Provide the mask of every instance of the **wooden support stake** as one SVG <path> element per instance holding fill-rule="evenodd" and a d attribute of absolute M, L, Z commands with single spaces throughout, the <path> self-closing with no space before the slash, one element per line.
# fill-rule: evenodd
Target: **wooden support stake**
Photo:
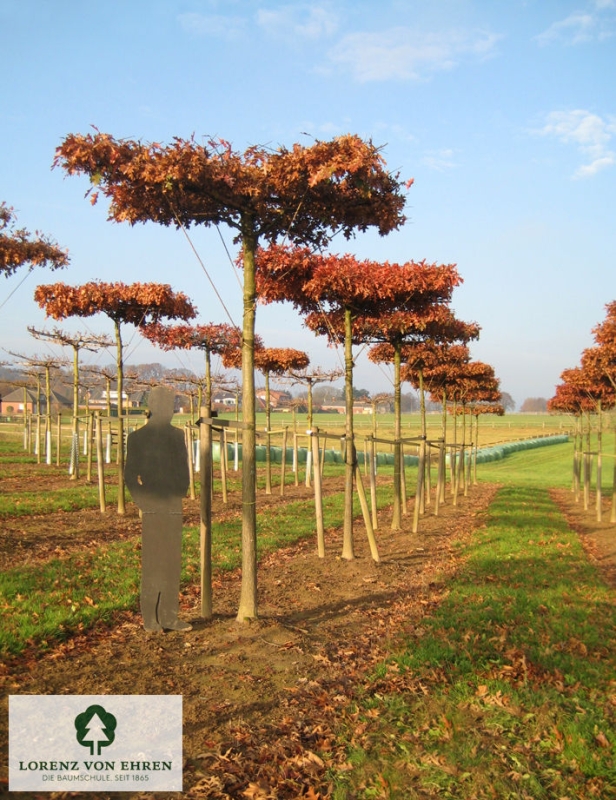
<path fill-rule="evenodd" d="M 370 459 L 370 469 L 369 473 L 370 485 L 372 520 L 374 530 L 378 530 L 377 498 L 376 485 L 376 445 L 371 436 L 370 441 L 370 451 L 369 455 Z"/>
<path fill-rule="evenodd" d="M 192 429 L 189 421 L 187 422 L 184 431 L 186 445 L 188 457 L 189 481 L 189 494 L 191 501 L 196 499 L 194 467 L 194 462 L 193 458 L 194 454 L 192 435 Z"/>
<path fill-rule="evenodd" d="M 319 466 L 319 436 L 318 427 L 312 431 L 311 438 L 311 444 L 312 460 L 315 466 L 314 473 L 314 490 L 317 536 L 317 551 L 320 558 L 325 557 L 325 546 L 322 497 L 322 487 L 321 476 Z"/>
<path fill-rule="evenodd" d="M 220 462 L 220 468 L 222 491 L 222 500 L 225 505 L 228 501 L 227 488 L 227 460 L 226 445 L 225 430 L 221 429 L 219 434 Z"/>
<path fill-rule="evenodd" d="M 425 448 L 425 443 L 421 442 L 419 446 L 418 460 L 417 481 L 412 532 L 417 533 L 419 525 L 419 519 L 424 491 L 424 470 Z"/>
<path fill-rule="evenodd" d="M 401 441 L 400 446 L 400 474 L 401 496 L 401 509 L 403 517 L 408 515 L 407 498 L 406 476 L 405 467 L 405 456 L 403 443 Z"/>
<path fill-rule="evenodd" d="M 200 410 L 201 417 L 199 430 L 200 454 L 200 563 L 201 616 L 209 620 L 212 616 L 212 567 L 211 562 L 212 540 L 212 435 L 211 424 L 204 420 L 207 411 L 203 406 Z"/>
<path fill-rule="evenodd" d="M 62 426 L 62 420 L 61 415 L 62 414 L 58 413 L 57 422 L 57 437 L 56 460 L 56 466 L 60 467 L 61 459 L 61 448 Z"/>
<path fill-rule="evenodd" d="M 288 433 L 288 426 L 284 427 L 283 435 L 281 455 L 281 473 L 280 492 L 280 496 L 284 496 L 285 489 L 286 471 L 286 456 Z"/>
<path fill-rule="evenodd" d="M 363 516 L 371 553 L 373 559 L 376 563 L 380 563 L 380 558 L 369 511 L 360 468 L 356 461 L 354 469 L 358 495 Z"/>
<path fill-rule="evenodd" d="M 86 429 L 85 433 L 87 437 L 87 475 L 86 479 L 89 484 L 92 480 L 92 473 L 93 451 L 92 443 L 93 439 L 94 416 L 94 412 L 90 412 L 87 419 Z"/>
<path fill-rule="evenodd" d="M 102 430 L 100 412 L 96 411 L 96 443 L 97 465 L 98 486 L 99 494 L 99 505 L 101 514 L 106 512 L 105 484 L 104 479 L 104 466 L 103 451 Z"/>
<path fill-rule="evenodd" d="M 438 447 L 437 476 L 437 484 L 435 496 L 434 516 L 438 516 L 440 508 L 440 505 L 444 497 L 445 463 L 445 445 L 443 441 Z"/>

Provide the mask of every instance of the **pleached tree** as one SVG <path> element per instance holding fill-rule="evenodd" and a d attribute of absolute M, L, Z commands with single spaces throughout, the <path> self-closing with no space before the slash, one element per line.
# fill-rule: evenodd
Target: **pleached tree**
<path fill-rule="evenodd" d="M 79 369 L 79 353 L 83 350 L 94 352 L 99 349 L 110 346 L 114 343 L 107 336 L 82 333 L 73 334 L 55 327 L 50 331 L 39 330 L 32 326 L 28 326 L 28 330 L 34 337 L 48 342 L 70 347 L 73 352 L 73 411 L 70 469 L 70 478 L 75 481 L 79 476 Z"/>
<path fill-rule="evenodd" d="M 45 309 L 47 316 L 59 320 L 74 316 L 89 317 L 100 313 L 104 314 L 113 322 L 116 346 L 118 437 L 118 514 L 125 514 L 123 393 L 124 389 L 123 350 L 121 325 L 131 324 L 137 327 L 165 319 L 190 319 L 196 316 L 196 310 L 184 294 L 173 291 L 169 285 L 153 283 L 136 283 L 130 284 L 95 281 L 77 286 L 71 286 L 61 283 L 38 286 L 34 296 L 40 307 Z"/>
<path fill-rule="evenodd" d="M 271 427 L 270 375 L 282 376 L 293 370 L 305 369 L 311 361 L 305 352 L 291 348 L 273 348 L 261 347 L 255 350 L 255 367 L 264 375 L 265 383 L 266 441 L 266 494 L 271 494 L 271 444 L 270 439 Z M 229 368 L 237 368 L 241 366 L 240 358 L 241 354 L 237 349 L 228 348 L 222 355 L 223 365 Z"/>
<path fill-rule="evenodd" d="M 24 228 L 17 228 L 14 210 L 5 203 L 1 201 L 0 206 L 0 273 L 8 277 L 21 267 L 25 266 L 31 269 L 35 267 L 47 267 L 54 269 L 66 267 L 69 262 L 68 251 L 61 249 L 52 239 L 37 232 L 33 235 Z"/>
<path fill-rule="evenodd" d="M 454 343 L 465 343 L 479 337 L 479 326 L 474 323 L 465 323 L 457 319 L 448 306 L 453 289 L 461 280 L 452 265 L 446 265 L 426 273 L 426 280 L 436 280 L 436 270 L 443 271 L 439 277 L 442 284 L 441 297 L 435 296 L 432 303 L 414 312 L 397 312 L 390 318 L 384 316 L 381 328 L 374 331 L 372 339 L 381 342 L 369 350 L 368 357 L 375 363 L 389 363 L 394 365 L 394 438 L 396 442 L 394 449 L 394 507 L 392 521 L 392 529 L 399 529 L 401 525 L 401 491 L 400 482 L 403 478 L 401 447 L 401 384 L 403 380 L 408 380 L 415 385 L 415 374 L 419 391 L 421 415 L 421 436 L 426 437 L 425 402 L 423 386 L 423 372 L 425 364 L 438 358 L 438 349 Z M 407 369 L 402 369 L 402 361 Z"/>
<path fill-rule="evenodd" d="M 221 355 L 230 348 L 237 349 L 241 348 L 241 332 L 232 325 L 224 323 L 215 323 L 196 325 L 164 325 L 160 323 L 154 323 L 142 327 L 141 332 L 143 336 L 160 347 L 164 350 L 185 349 L 197 349 L 203 351 L 205 355 L 205 392 L 204 403 L 208 413 L 211 417 L 212 393 L 212 383 L 211 360 L 212 355 Z"/>
<path fill-rule="evenodd" d="M 451 313 L 447 307 L 453 289 L 460 281 L 455 265 L 441 265 L 413 262 L 398 264 L 360 260 L 352 255 L 315 254 L 306 248 L 272 246 L 257 253 L 257 291 L 263 302 L 290 301 L 304 316 L 306 325 L 317 334 L 328 336 L 330 343 L 344 346 L 346 423 L 345 508 L 342 557 L 346 559 L 354 558 L 352 522 L 353 481 L 356 464 L 353 423 L 353 346 L 375 341 L 391 341 L 399 365 L 399 356 L 405 337 L 418 336 L 429 326 L 450 318 Z M 400 492 L 401 454 L 398 446 L 393 478 Z"/>
<path fill-rule="evenodd" d="M 195 225 L 227 225 L 236 232 L 236 241 L 241 245 L 243 272 L 242 373 L 243 462 L 242 475 L 243 514 L 242 523 L 242 581 L 238 621 L 257 616 L 254 338 L 256 309 L 255 256 L 259 241 L 274 242 L 281 238 L 315 247 L 324 246 L 334 234 L 341 233 L 348 239 L 358 231 L 376 228 L 382 236 L 402 226 L 405 201 L 398 176 L 388 172 L 379 148 L 352 134 L 304 147 L 296 144 L 291 148 L 250 147 L 242 154 L 223 139 L 208 139 L 204 143 L 176 138 L 168 146 L 116 139 L 110 135 L 97 132 L 91 135 L 68 135 L 58 149 L 55 162 L 69 174 L 85 174 L 92 180 L 93 200 L 101 193 L 110 199 L 109 218 L 117 222 L 144 223 L 149 221 L 185 229 Z"/>

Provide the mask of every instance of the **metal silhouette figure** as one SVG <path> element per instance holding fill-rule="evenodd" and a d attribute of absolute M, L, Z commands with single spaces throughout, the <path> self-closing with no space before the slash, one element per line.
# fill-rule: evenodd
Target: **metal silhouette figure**
<path fill-rule="evenodd" d="M 125 481 L 134 501 L 142 511 L 142 553 L 141 610 L 145 629 L 149 631 L 173 630 L 186 631 L 191 629 L 191 625 L 178 619 L 182 537 L 182 500 L 189 486 L 188 456 L 183 432 L 171 425 L 174 409 L 174 393 L 163 387 L 156 387 L 149 393 L 148 404 L 150 415 L 147 424 L 129 435 L 127 441 L 127 455 L 125 467 Z"/>

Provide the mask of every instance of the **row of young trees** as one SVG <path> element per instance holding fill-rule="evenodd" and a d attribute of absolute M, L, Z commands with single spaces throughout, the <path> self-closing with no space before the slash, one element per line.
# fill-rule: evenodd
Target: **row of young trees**
<path fill-rule="evenodd" d="M 577 501 L 582 493 L 586 509 L 589 503 L 592 456 L 596 454 L 596 515 L 600 522 L 602 514 L 602 504 L 601 487 L 602 477 L 604 413 L 616 406 L 616 300 L 606 304 L 606 318 L 592 330 L 595 345 L 583 351 L 579 366 L 562 371 L 561 382 L 556 388 L 555 394 L 548 402 L 548 411 L 572 414 L 577 421 L 573 468 L 573 487 Z M 610 521 L 616 523 L 616 450 L 614 454 L 612 503 Z M 595 453 L 591 450 L 591 432 L 593 417 L 596 421 L 597 435 L 597 449 Z M 583 493 L 579 491 L 583 483 Z"/>
<path fill-rule="evenodd" d="M 37 287 L 36 300 L 54 320 L 103 312 L 114 322 L 118 356 L 118 397 L 121 404 L 121 323 L 135 324 L 162 347 L 199 347 L 205 351 L 207 373 L 210 353 L 219 352 L 242 371 L 242 584 L 238 620 L 257 615 L 256 544 L 255 396 L 254 373 L 260 359 L 268 361 L 263 372 L 275 374 L 281 368 L 280 353 L 263 348 L 255 332 L 256 302 L 291 302 L 310 329 L 344 348 L 346 416 L 345 512 L 343 558 L 353 558 L 352 499 L 357 464 L 353 426 L 353 346 L 373 344 L 372 359 L 393 365 L 396 421 L 394 435 L 394 527 L 399 527 L 402 484 L 400 402 L 403 363 L 423 391 L 424 382 L 454 402 L 495 402 L 499 385 L 486 388 L 479 376 L 488 377 L 480 365 L 472 366 L 466 345 L 480 334 L 478 325 L 457 320 L 450 307 L 453 290 L 462 280 L 453 264 L 383 263 L 324 252 L 333 235 L 340 233 L 349 240 L 356 232 L 376 228 L 384 236 L 404 224 L 404 185 L 397 174 L 389 173 L 378 147 L 351 134 L 304 147 L 268 149 L 254 146 L 240 154 L 221 138 L 201 142 L 177 139 L 167 146 L 118 139 L 97 131 L 92 135 L 68 135 L 57 150 L 55 163 L 68 173 L 88 176 L 92 203 L 101 194 L 109 199 L 109 220 L 131 224 L 152 222 L 185 230 L 194 225 L 227 225 L 235 231 L 243 274 L 243 318 L 241 331 L 226 331 L 221 339 L 206 326 L 162 326 L 161 320 L 192 320 L 197 313 L 186 296 L 161 285 L 93 283 L 75 287 L 58 284 Z M 465 389 L 451 389 L 453 364 L 466 370 Z M 285 370 L 307 367 L 307 356 L 285 354 Z M 484 395 L 470 392 L 470 385 L 483 386 Z M 223 347 L 233 337 L 237 348 Z"/>

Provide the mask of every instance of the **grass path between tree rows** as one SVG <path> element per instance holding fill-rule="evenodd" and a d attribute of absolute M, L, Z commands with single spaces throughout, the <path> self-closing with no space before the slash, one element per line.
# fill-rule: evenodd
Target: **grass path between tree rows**
<path fill-rule="evenodd" d="M 529 486 L 503 486 L 489 508 L 486 525 L 477 530 L 464 557 L 465 562 L 436 611 L 407 636 L 398 650 L 365 678 L 337 735 L 347 741 L 349 768 L 333 775 L 333 798 L 383 798 L 547 798 L 616 798 L 616 615 L 614 595 L 588 561 L 576 534 L 571 530 L 546 489 Z"/>

